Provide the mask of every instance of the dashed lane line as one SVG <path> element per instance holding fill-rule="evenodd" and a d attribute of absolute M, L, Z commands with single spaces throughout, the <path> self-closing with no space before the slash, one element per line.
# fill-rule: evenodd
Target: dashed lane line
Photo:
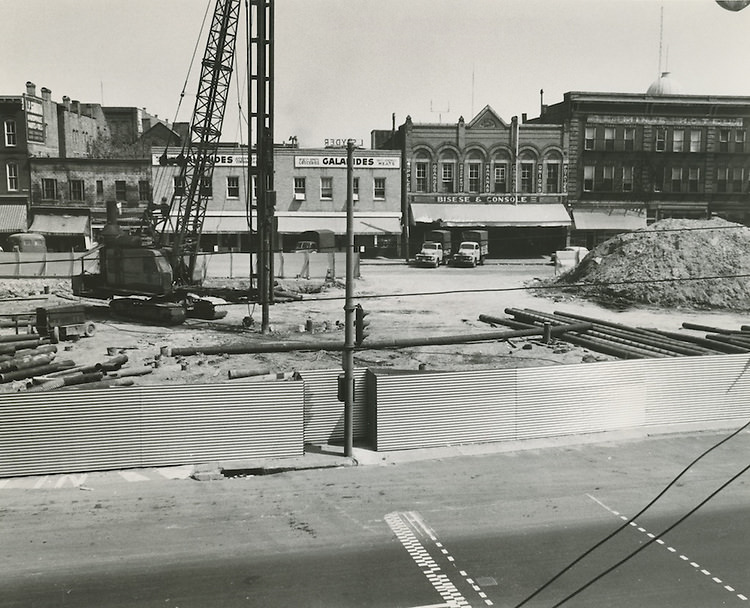
<path fill-rule="evenodd" d="M 708 569 L 704 568 L 698 563 L 690 560 L 689 556 L 679 553 L 677 549 L 666 544 L 666 542 L 649 532 L 644 528 L 631 520 L 630 525 L 640 532 L 645 534 L 652 539 L 656 538 L 655 542 L 661 545 L 672 553 L 678 554 L 679 559 L 686 562 L 692 567 L 711 579 L 715 584 L 721 585 L 723 589 L 730 593 L 735 594 L 741 601 L 748 601 L 749 598 L 745 595 L 737 592 L 735 588 L 728 584 L 718 577 L 713 575 Z M 593 496 L 586 495 L 591 499 L 605 509 L 622 520 L 627 522 L 629 518 L 608 506 Z"/>

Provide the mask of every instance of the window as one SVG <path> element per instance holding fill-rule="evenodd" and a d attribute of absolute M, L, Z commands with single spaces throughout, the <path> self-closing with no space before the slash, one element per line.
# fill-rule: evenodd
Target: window
<path fill-rule="evenodd" d="M 622 170 L 622 192 L 632 192 L 634 188 L 634 179 L 633 181 L 634 170 L 632 166 L 625 166 Z"/>
<path fill-rule="evenodd" d="M 80 202 L 84 202 L 84 181 L 79 179 L 75 179 L 70 181 L 70 197 L 71 201 Z"/>
<path fill-rule="evenodd" d="M 255 203 L 257 203 L 258 196 L 257 183 L 257 175 L 252 175 L 251 178 L 252 200 Z"/>
<path fill-rule="evenodd" d="M 46 178 L 42 178 L 41 182 L 42 188 L 42 200 L 52 201 L 53 200 L 57 200 L 57 181 L 54 179 Z"/>
<path fill-rule="evenodd" d="M 441 166 L 441 192 L 450 193 L 454 193 L 454 164 L 451 162 L 443 162 Z"/>
<path fill-rule="evenodd" d="M 654 171 L 653 192 L 662 192 L 664 183 L 664 168 L 656 168 Z"/>
<path fill-rule="evenodd" d="M 680 129 L 675 129 L 673 132 L 673 152 L 682 152 L 684 148 L 684 130 Z"/>
<path fill-rule="evenodd" d="M 96 193 L 97 197 L 103 197 L 104 193 L 104 189 L 103 180 L 96 180 Z"/>
<path fill-rule="evenodd" d="M 726 193 L 728 190 L 728 167 L 719 167 L 717 169 L 716 188 L 717 192 L 722 193 Z"/>
<path fill-rule="evenodd" d="M 6 165 L 7 189 L 9 191 L 19 191 L 18 164 L 14 162 L 8 162 Z"/>
<path fill-rule="evenodd" d="M 115 181 L 115 196 L 116 200 L 122 201 L 126 199 L 126 182 L 118 180 L 119 181 Z"/>
<path fill-rule="evenodd" d="M 737 130 L 735 133 L 735 152 L 744 152 L 745 140 L 745 130 Z"/>
<path fill-rule="evenodd" d="M 471 162 L 468 166 L 468 172 L 469 192 L 474 193 L 480 192 L 481 178 L 480 179 L 481 169 L 481 163 L 475 162 Z"/>
<path fill-rule="evenodd" d="M 605 127 L 604 132 L 604 140 L 605 150 L 609 151 L 613 151 L 615 148 L 615 127 Z"/>
<path fill-rule="evenodd" d="M 354 177 L 353 175 L 352 180 L 352 190 L 353 200 L 359 200 L 359 177 Z"/>
<path fill-rule="evenodd" d="M 596 131 L 594 127 L 585 127 L 584 144 L 584 150 L 594 150 L 595 144 L 595 135 Z"/>
<path fill-rule="evenodd" d="M 138 184 L 139 201 L 143 201 L 147 202 L 151 200 L 151 195 L 150 182 L 146 180 L 140 180 Z"/>
<path fill-rule="evenodd" d="M 495 165 L 494 170 L 494 178 L 493 193 L 507 193 L 507 164 L 501 164 L 499 165 Z"/>
<path fill-rule="evenodd" d="M 590 192 L 594 190 L 594 166 L 584 166 L 583 191 L 586 192 Z"/>
<path fill-rule="evenodd" d="M 665 151 L 666 147 L 666 129 L 662 127 L 657 127 L 655 133 L 655 150 L 659 152 L 661 151 Z"/>
<path fill-rule="evenodd" d="M 673 167 L 671 170 L 671 191 L 676 193 L 682 191 L 682 174 L 683 172 L 681 167 Z"/>
<path fill-rule="evenodd" d="M 173 179 L 174 194 L 178 196 L 185 196 L 185 184 L 184 179 L 179 176 L 175 176 Z"/>
<path fill-rule="evenodd" d="M 386 178 L 374 178 L 374 199 L 385 199 L 386 191 Z"/>
<path fill-rule="evenodd" d="M 332 177 L 320 177 L 320 198 L 326 200 L 332 200 L 333 196 L 333 182 Z"/>
<path fill-rule="evenodd" d="M 294 177 L 294 200 L 305 200 L 306 196 L 306 177 Z"/>
<path fill-rule="evenodd" d="M 736 167 L 732 169 L 732 192 L 737 193 L 742 192 L 743 180 L 743 175 L 744 171 L 742 167 Z"/>
<path fill-rule="evenodd" d="M 631 127 L 626 127 L 624 130 L 624 147 L 625 151 L 633 151 L 635 147 L 635 128 Z"/>
<path fill-rule="evenodd" d="M 614 190 L 614 165 L 605 165 L 603 168 L 603 173 L 602 190 L 606 191 L 610 191 Z"/>
<path fill-rule="evenodd" d="M 699 192 L 700 182 L 700 169 L 695 167 L 691 167 L 688 171 L 688 192 L 695 193 Z"/>
<path fill-rule="evenodd" d="M 231 198 L 238 199 L 240 196 L 239 177 L 235 176 L 227 176 L 227 198 Z"/>
<path fill-rule="evenodd" d="M 15 147 L 17 144 L 17 137 L 16 124 L 15 120 L 9 119 L 4 122 L 5 144 L 8 147 Z"/>
<path fill-rule="evenodd" d="M 555 193 L 560 191 L 560 184 L 559 180 L 560 176 L 560 163 L 556 162 L 550 162 L 546 164 L 546 192 L 551 193 Z"/>
<path fill-rule="evenodd" d="M 730 129 L 721 129 L 719 135 L 719 152 L 729 152 L 729 147 Z"/>
<path fill-rule="evenodd" d="M 690 133 L 690 152 L 700 152 L 701 150 L 702 132 L 698 130 L 692 130 Z"/>
<path fill-rule="evenodd" d="M 416 192 L 427 192 L 428 176 L 428 162 L 417 162 L 415 166 L 415 171 L 416 183 L 415 188 Z"/>
<path fill-rule="evenodd" d="M 534 192 L 534 162 L 521 162 L 521 192 L 527 193 Z"/>
<path fill-rule="evenodd" d="M 207 177 L 202 177 L 200 184 L 200 196 L 205 197 L 212 197 L 212 180 Z"/>

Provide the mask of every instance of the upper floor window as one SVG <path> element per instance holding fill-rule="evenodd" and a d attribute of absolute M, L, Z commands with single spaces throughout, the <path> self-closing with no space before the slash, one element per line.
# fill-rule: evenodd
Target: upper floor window
<path fill-rule="evenodd" d="M 15 147 L 17 144 L 17 138 L 16 121 L 11 119 L 7 119 L 4 123 L 5 145 L 8 147 Z"/>
<path fill-rule="evenodd" d="M 521 162 L 521 192 L 526 193 L 534 192 L 534 162 Z"/>
<path fill-rule="evenodd" d="M 174 194 L 178 196 L 185 196 L 185 183 L 184 179 L 179 176 L 174 176 L 173 181 Z"/>
<path fill-rule="evenodd" d="M 546 183 L 545 181 L 546 192 L 551 193 L 555 193 L 560 191 L 560 163 L 556 162 L 548 162 L 546 165 Z"/>
<path fill-rule="evenodd" d="M 320 198 L 324 200 L 333 200 L 333 177 L 320 177 Z"/>
<path fill-rule="evenodd" d="M 741 167 L 736 167 L 732 169 L 732 192 L 738 193 L 742 192 L 743 180 L 744 169 Z"/>
<path fill-rule="evenodd" d="M 655 133 L 655 151 L 665 151 L 666 147 L 666 129 L 662 127 L 657 127 Z"/>
<path fill-rule="evenodd" d="M 455 178 L 454 163 L 450 162 L 443 162 L 441 165 L 441 192 L 448 193 L 453 193 L 455 190 L 454 182 Z"/>
<path fill-rule="evenodd" d="M 745 142 L 745 130 L 738 129 L 735 133 L 735 152 L 744 152 Z"/>
<path fill-rule="evenodd" d="M 359 186 L 360 182 L 359 177 L 353 176 L 352 179 L 352 192 L 353 200 L 355 201 L 359 200 Z"/>
<path fill-rule="evenodd" d="M 721 129 L 719 133 L 719 152 L 728 152 L 729 148 L 730 130 L 728 129 Z"/>
<path fill-rule="evenodd" d="M 97 197 L 103 197 L 104 193 L 104 184 L 103 180 L 96 180 L 96 193 Z"/>
<path fill-rule="evenodd" d="M 18 164 L 14 162 L 8 162 L 6 165 L 7 191 L 18 191 L 19 189 Z"/>
<path fill-rule="evenodd" d="M 727 167 L 717 167 L 716 184 L 716 191 L 719 193 L 726 193 L 728 190 L 728 173 L 729 171 Z"/>
<path fill-rule="evenodd" d="M 122 180 L 116 180 L 115 183 L 115 199 L 122 201 L 126 200 L 126 182 Z"/>
<path fill-rule="evenodd" d="M 690 152 L 700 152 L 701 150 L 702 132 L 698 130 L 692 130 L 690 133 Z"/>
<path fill-rule="evenodd" d="M 386 191 L 386 178 L 374 178 L 374 199 L 385 199 Z"/>
<path fill-rule="evenodd" d="M 480 192 L 481 182 L 481 163 L 477 162 L 470 162 L 468 166 L 468 180 L 469 192 L 474 193 Z"/>
<path fill-rule="evenodd" d="M 586 127 L 584 137 L 584 150 L 594 150 L 595 145 L 595 141 L 596 129 L 593 127 Z"/>
<path fill-rule="evenodd" d="M 662 192 L 664 187 L 665 171 L 663 168 L 658 168 L 654 170 L 653 187 L 653 192 Z"/>
<path fill-rule="evenodd" d="M 588 165 L 583 167 L 583 192 L 592 192 L 594 189 L 595 181 L 594 179 L 595 175 L 594 166 Z"/>
<path fill-rule="evenodd" d="M 624 147 L 625 151 L 633 151 L 635 147 L 635 128 L 631 127 L 626 127 L 624 130 Z"/>
<path fill-rule="evenodd" d="M 55 179 L 47 178 L 42 178 L 41 182 L 42 192 L 42 200 L 49 201 L 57 200 L 57 182 Z"/>
<path fill-rule="evenodd" d="M 428 176 L 428 163 L 423 161 L 418 161 L 415 165 L 415 175 L 416 181 L 415 188 L 416 192 L 427 192 Z"/>
<path fill-rule="evenodd" d="M 207 177 L 202 177 L 200 184 L 200 196 L 212 197 L 212 180 Z"/>
<path fill-rule="evenodd" d="M 151 193 L 150 182 L 146 180 L 140 180 L 138 184 L 139 201 L 147 202 L 151 200 Z"/>
<path fill-rule="evenodd" d="M 700 189 L 700 168 L 695 167 L 691 167 L 688 171 L 688 191 L 692 193 L 697 193 Z"/>
<path fill-rule="evenodd" d="M 239 199 L 240 195 L 239 176 L 227 176 L 227 198 Z"/>
<path fill-rule="evenodd" d="M 682 192 L 682 177 L 683 171 L 681 167 L 673 167 L 671 170 L 671 192 Z"/>
<path fill-rule="evenodd" d="M 306 196 L 306 177 L 295 177 L 294 180 L 294 192 L 293 192 L 295 200 L 305 200 Z"/>
<path fill-rule="evenodd" d="M 507 164 L 500 164 L 494 166 L 494 172 L 493 193 L 507 193 Z"/>
<path fill-rule="evenodd" d="M 604 144 L 605 150 L 609 151 L 613 151 L 615 148 L 615 127 L 605 127 L 604 132 Z"/>
<path fill-rule="evenodd" d="M 684 130 L 680 129 L 675 129 L 673 132 L 673 152 L 682 152 L 684 148 Z"/>
<path fill-rule="evenodd" d="M 632 166 L 624 166 L 622 170 L 622 192 L 632 192 L 634 188 L 634 170 Z"/>
<path fill-rule="evenodd" d="M 84 180 L 79 179 L 75 179 L 70 181 L 70 197 L 71 201 L 79 202 L 83 202 L 85 200 L 84 195 L 85 193 Z"/>
<path fill-rule="evenodd" d="M 603 168 L 603 174 L 602 189 L 605 191 L 612 191 L 614 188 L 614 165 L 605 165 Z"/>

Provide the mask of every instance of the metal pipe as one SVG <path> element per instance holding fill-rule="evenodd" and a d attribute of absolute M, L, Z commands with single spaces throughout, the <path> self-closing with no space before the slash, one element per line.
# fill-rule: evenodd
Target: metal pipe
<path fill-rule="evenodd" d="M 246 369 L 242 370 L 236 369 L 229 369 L 228 372 L 228 379 L 236 379 L 257 376 L 271 374 L 269 369 L 254 370 Z"/>
<path fill-rule="evenodd" d="M 6 383 L 15 380 L 29 378 L 35 376 L 42 376 L 48 373 L 58 371 L 67 368 L 75 367 L 74 361 L 62 361 L 41 366 L 19 370 L 0 373 L 0 383 Z"/>

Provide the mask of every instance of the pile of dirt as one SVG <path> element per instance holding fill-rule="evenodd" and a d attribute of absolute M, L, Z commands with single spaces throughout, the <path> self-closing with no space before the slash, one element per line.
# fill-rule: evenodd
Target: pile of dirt
<path fill-rule="evenodd" d="M 750 310 L 750 227 L 716 218 L 708 220 L 665 219 L 635 232 L 621 234 L 603 243 L 590 252 L 578 266 L 555 279 L 552 284 L 558 286 L 571 286 L 564 292 L 577 294 L 607 305 L 649 304 L 664 307 L 683 307 L 703 309 Z"/>

